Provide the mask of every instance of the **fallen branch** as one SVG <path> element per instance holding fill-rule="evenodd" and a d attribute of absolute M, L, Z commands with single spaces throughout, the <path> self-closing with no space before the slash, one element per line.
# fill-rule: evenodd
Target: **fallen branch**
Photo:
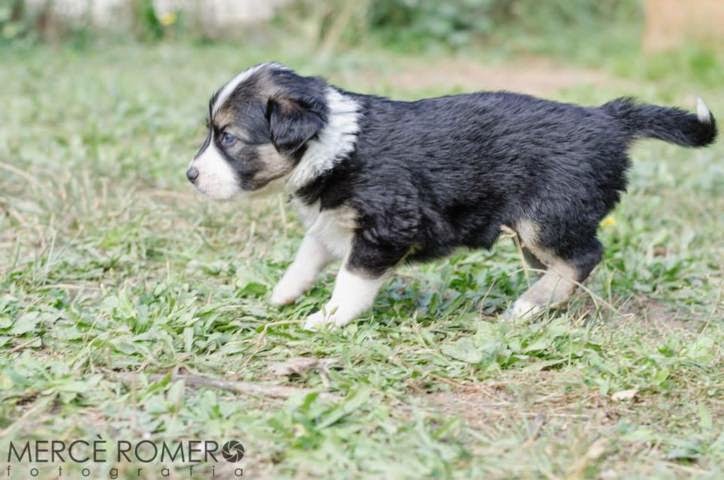
<path fill-rule="evenodd" d="M 213 388 L 243 395 L 272 398 L 285 399 L 289 398 L 295 395 L 305 395 L 316 391 L 312 389 L 302 388 L 266 383 L 260 383 L 241 381 L 233 381 L 221 380 L 198 375 L 188 374 L 180 374 L 176 373 L 171 375 L 171 381 L 184 381 L 187 386 L 194 388 Z M 133 373 L 124 373 L 117 376 L 123 383 L 138 383 L 141 379 L 141 375 Z M 339 400 L 338 396 L 324 392 L 319 392 L 319 397 L 326 400 Z M 152 381 L 158 381 L 164 378 L 166 375 L 158 374 L 150 374 L 145 376 Z"/>

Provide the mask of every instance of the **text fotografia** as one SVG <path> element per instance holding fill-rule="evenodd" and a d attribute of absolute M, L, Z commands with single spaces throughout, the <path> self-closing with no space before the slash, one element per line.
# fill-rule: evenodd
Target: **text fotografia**
<path fill-rule="evenodd" d="M 137 471 L 137 476 L 144 477 L 150 473 L 155 477 L 170 477 L 172 469 L 177 472 L 181 468 L 188 471 L 189 476 L 194 478 L 203 471 L 211 478 L 243 478 L 243 469 L 235 464 L 243 459 L 245 452 L 243 445 L 239 442 L 234 440 L 222 443 L 212 440 L 197 440 L 161 441 L 143 440 L 137 441 L 119 440 L 109 441 L 100 438 L 92 440 L 47 440 L 9 441 L 4 457 L 9 464 L 0 471 L 0 477 L 11 478 L 16 474 L 21 478 L 35 478 L 46 477 L 50 468 L 54 471 L 55 478 L 63 478 L 63 465 L 75 467 L 67 470 L 80 471 L 81 478 L 96 478 L 94 466 L 106 464 L 109 468 L 103 468 L 111 479 L 118 478 L 119 468 L 126 472 Z M 220 462 L 225 464 L 225 477 L 217 476 L 215 465 Z M 153 473 L 144 467 L 161 466 L 158 472 Z"/>

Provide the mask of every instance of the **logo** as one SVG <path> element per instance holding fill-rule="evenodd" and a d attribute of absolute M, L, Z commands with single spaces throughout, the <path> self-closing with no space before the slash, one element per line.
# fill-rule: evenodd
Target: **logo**
<path fill-rule="evenodd" d="M 8 463 L 4 466 L 0 463 L 0 479 L 28 478 L 51 477 L 63 480 L 74 478 L 80 473 L 80 479 L 101 478 L 105 477 L 111 480 L 118 480 L 126 470 L 126 478 L 170 478 L 175 470 L 177 478 L 235 479 L 244 477 L 244 469 L 238 464 L 245 456 L 245 447 L 238 440 L 228 440 L 222 444 L 213 440 L 198 440 L 194 439 L 153 441 L 148 439 L 137 441 L 121 440 L 109 441 L 99 436 L 90 440 L 76 439 L 71 441 L 48 439 L 10 441 L 0 460 Z M 218 463 L 224 461 L 233 465 L 233 472 L 226 467 L 224 476 L 219 476 L 215 470 Z M 188 471 L 188 477 L 179 475 L 184 471 Z M 98 464 L 107 464 L 106 469 L 100 468 Z M 98 476 L 105 469 L 103 476 Z"/>
<path fill-rule="evenodd" d="M 238 462 L 244 457 L 245 451 L 244 447 L 239 441 L 231 440 L 233 441 L 228 441 L 223 445 L 221 453 L 224 458 L 227 462 Z"/>

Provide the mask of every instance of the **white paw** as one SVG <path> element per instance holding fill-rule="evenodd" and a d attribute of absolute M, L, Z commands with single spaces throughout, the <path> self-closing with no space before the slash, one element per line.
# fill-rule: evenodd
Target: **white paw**
<path fill-rule="evenodd" d="M 326 314 L 325 313 L 324 309 L 314 313 L 307 317 L 304 326 L 305 330 L 318 330 L 328 325 L 334 325 L 335 323 L 334 315 Z"/>
<path fill-rule="evenodd" d="M 518 299 L 514 303 L 510 308 L 503 313 L 503 317 L 505 320 L 526 319 L 530 319 L 541 313 L 544 309 L 541 305 L 535 304 L 526 300 Z"/>
<path fill-rule="evenodd" d="M 303 292 L 303 290 L 296 288 L 288 283 L 282 281 L 275 286 L 270 297 L 270 303 L 277 305 L 285 305 L 293 303 Z"/>
<path fill-rule="evenodd" d="M 355 318 L 344 311 L 337 306 L 327 304 L 325 307 L 309 316 L 305 322 L 304 328 L 308 330 L 317 330 L 326 326 L 339 327 L 343 327 Z"/>

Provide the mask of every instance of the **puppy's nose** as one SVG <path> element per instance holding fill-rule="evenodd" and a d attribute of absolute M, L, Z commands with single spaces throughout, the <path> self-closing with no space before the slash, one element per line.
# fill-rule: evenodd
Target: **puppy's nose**
<path fill-rule="evenodd" d="M 188 179 L 191 183 L 195 183 L 195 182 L 199 175 L 199 170 L 195 167 L 191 167 L 187 170 L 186 175 Z"/>

